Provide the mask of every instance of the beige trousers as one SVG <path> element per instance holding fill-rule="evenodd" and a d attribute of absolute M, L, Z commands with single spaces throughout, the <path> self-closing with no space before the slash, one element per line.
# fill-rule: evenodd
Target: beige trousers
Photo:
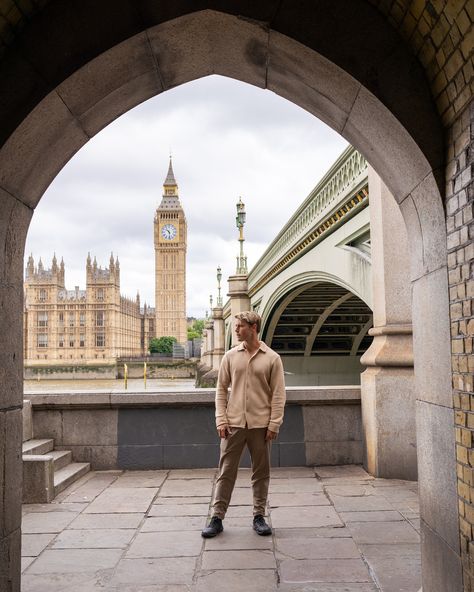
<path fill-rule="evenodd" d="M 227 439 L 221 439 L 221 443 L 219 467 L 219 473 L 216 485 L 213 508 L 213 515 L 223 519 L 229 505 L 239 466 L 241 456 L 246 444 L 250 453 L 252 468 L 251 480 L 253 492 L 253 515 L 265 514 L 270 477 L 270 455 L 271 441 L 265 441 L 267 428 L 239 428 L 231 427 L 232 433 Z"/>

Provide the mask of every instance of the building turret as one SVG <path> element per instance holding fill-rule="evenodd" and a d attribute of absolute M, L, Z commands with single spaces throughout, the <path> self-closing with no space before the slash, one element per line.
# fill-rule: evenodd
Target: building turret
<path fill-rule="evenodd" d="M 57 274 L 58 272 L 58 268 L 57 259 L 55 253 L 54 253 L 52 261 L 52 266 L 51 270 L 53 274 Z"/>
<path fill-rule="evenodd" d="M 26 278 L 32 278 L 34 274 L 35 269 L 34 266 L 34 259 L 31 253 L 28 259 L 26 270 Z"/>

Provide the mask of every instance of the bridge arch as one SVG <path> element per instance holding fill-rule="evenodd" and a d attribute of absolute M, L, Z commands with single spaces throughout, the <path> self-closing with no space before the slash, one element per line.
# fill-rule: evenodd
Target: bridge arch
<path fill-rule="evenodd" d="M 420 442 L 430 442 L 433 429 L 440 435 L 434 445 L 420 449 L 420 487 L 430 510 L 423 516 L 431 531 L 425 542 L 426 573 L 439 568 L 428 557 L 441 553 L 459 554 L 454 473 L 454 459 L 445 221 L 443 208 L 445 155 L 443 128 L 431 97 L 424 70 L 387 19 L 369 2 L 276 2 L 248 3 L 234 0 L 192 3 L 110 0 L 104 2 L 51 0 L 19 23 L 12 40 L 0 59 L 0 315 L 3 386 L 0 404 L 7 444 L 2 452 L 8 485 L 2 503 L 2 534 L 12 565 L 2 569 L 2 573 L 13 573 L 11 590 L 19 590 L 19 506 L 21 482 L 20 434 L 22 391 L 22 258 L 29 220 L 43 193 L 65 163 L 99 130 L 135 105 L 169 88 L 209 74 L 222 74 L 273 91 L 319 117 L 359 149 L 378 172 L 400 205 L 411 242 L 411 274 L 413 283 L 415 367 L 420 401 Z M 442 493 L 438 496 L 432 475 L 443 474 Z"/>

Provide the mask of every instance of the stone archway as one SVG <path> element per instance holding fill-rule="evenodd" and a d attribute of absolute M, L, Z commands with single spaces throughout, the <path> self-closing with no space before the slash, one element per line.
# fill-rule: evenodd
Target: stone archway
<path fill-rule="evenodd" d="M 59 170 L 87 140 L 119 115 L 159 92 L 202 76 L 217 73 L 272 90 L 322 119 L 360 150 L 383 179 L 400 206 L 410 235 L 415 359 L 419 406 L 418 425 L 420 486 L 423 503 L 423 547 L 427 592 L 459 578 L 460 569 L 456 497 L 445 225 L 442 197 L 444 164 L 443 133 L 422 69 L 387 21 L 369 2 L 335 4 L 331 1 L 292 3 L 270 1 L 253 6 L 243 2 L 200 2 L 187 9 L 177 3 L 109 1 L 99 3 L 52 0 L 24 26 L 0 62 L 0 246 L 0 325 L 3 337 L 0 347 L 3 389 L 0 402 L 1 458 L 4 468 L 2 520 L 2 554 L 0 574 L 11 590 L 19 591 L 20 498 L 21 482 L 22 326 L 22 257 L 27 228 L 34 208 Z M 440 553 L 446 558 L 444 564 L 435 560 Z"/>

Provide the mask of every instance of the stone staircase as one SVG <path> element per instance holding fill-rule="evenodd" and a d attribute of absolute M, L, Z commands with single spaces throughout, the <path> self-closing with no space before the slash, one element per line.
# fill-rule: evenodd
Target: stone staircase
<path fill-rule="evenodd" d="M 23 503 L 49 503 L 63 490 L 90 470 L 90 464 L 73 462 L 71 451 L 54 449 L 54 439 L 34 439 L 31 405 L 29 401 L 25 401 L 23 413 L 24 425 L 24 441 L 22 447 L 23 471 Z"/>

